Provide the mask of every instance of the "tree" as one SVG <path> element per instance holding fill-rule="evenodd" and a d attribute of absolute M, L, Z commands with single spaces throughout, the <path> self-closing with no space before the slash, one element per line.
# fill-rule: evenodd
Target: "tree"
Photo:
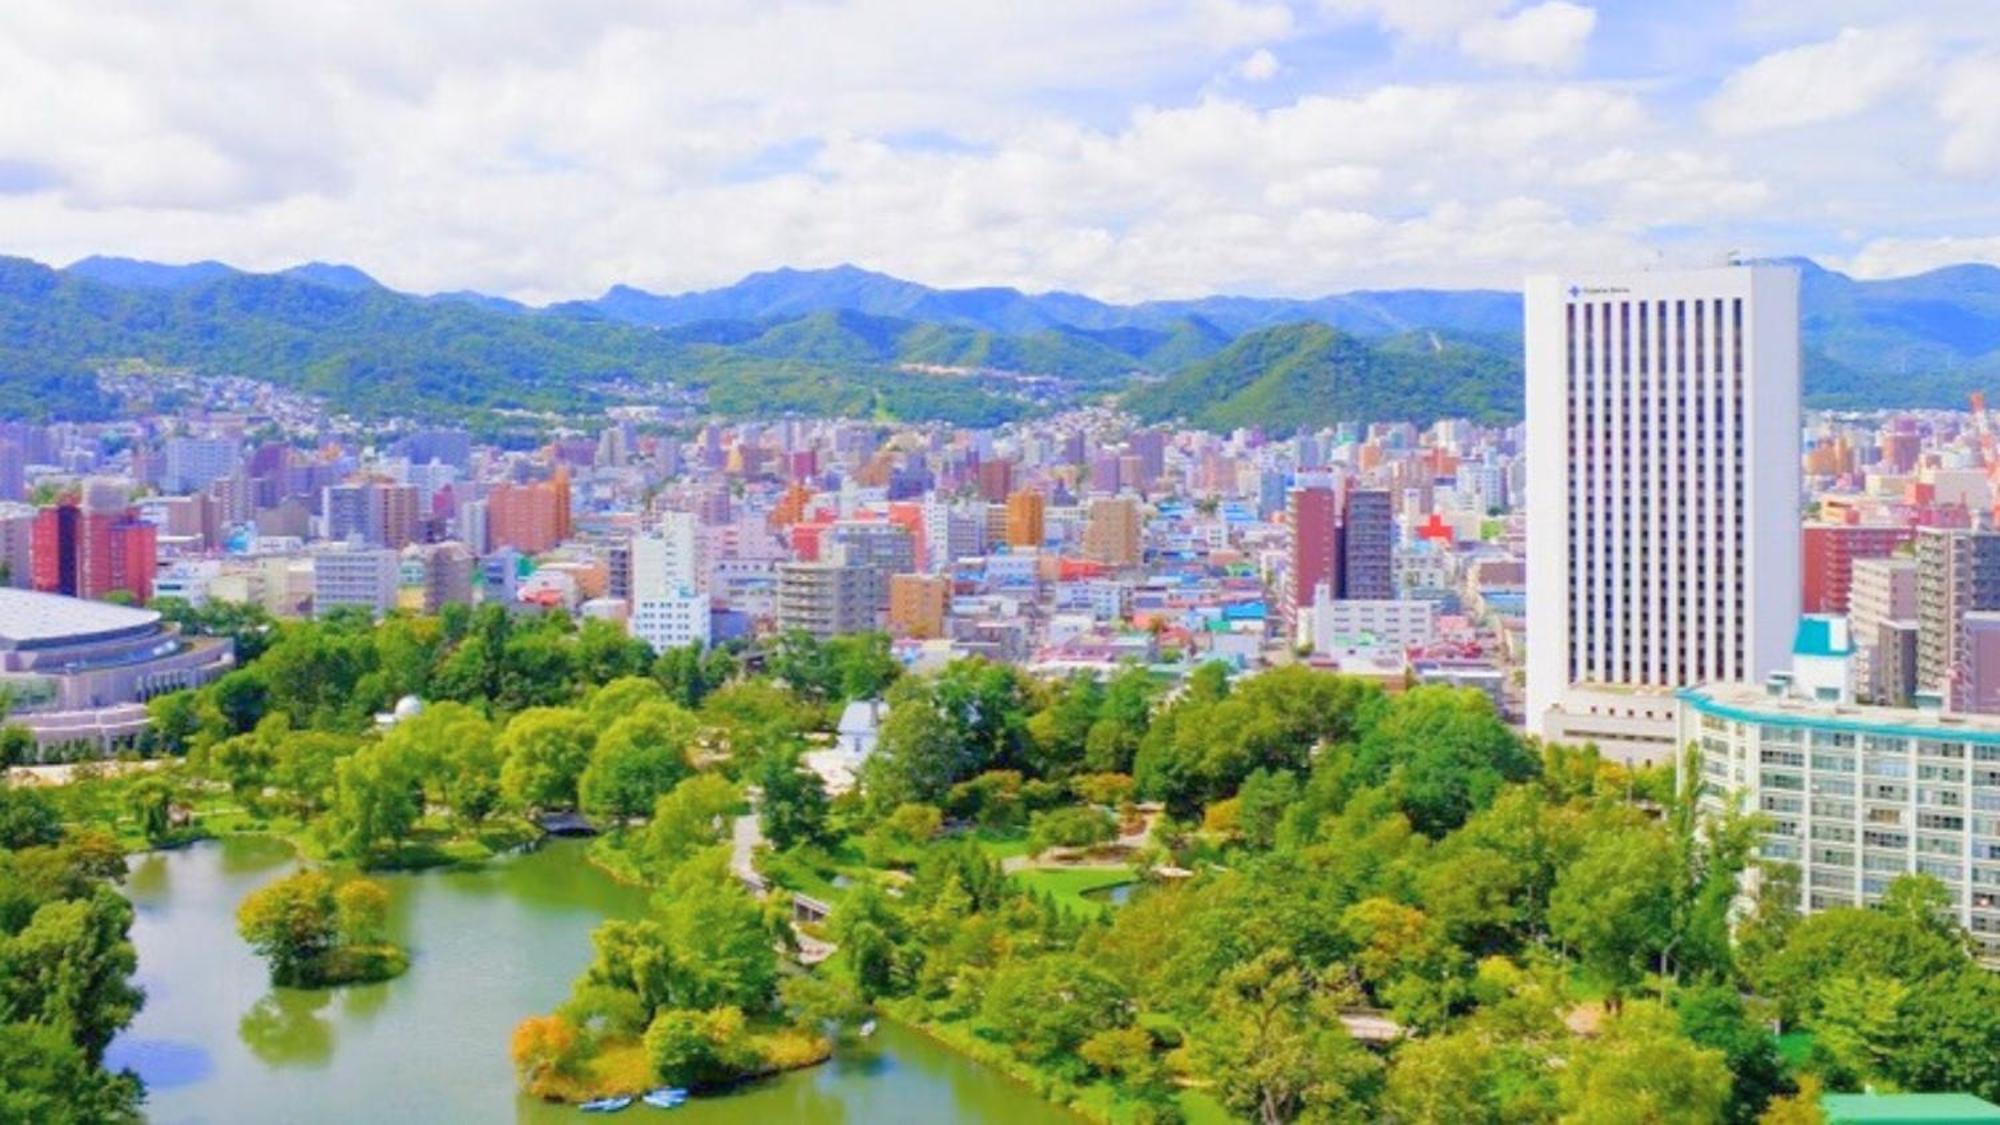
<path fill-rule="evenodd" d="M 1679 1029 L 1695 1045 L 1719 1052 L 1731 1077 L 1730 1097 L 1725 1107 L 1725 1119 L 1738 1125 L 1754 1123 L 1772 1099 L 1794 1089 L 1774 1040 L 1765 1027 L 1750 1017 L 1742 997 L 1733 986 L 1709 983 L 1682 991 L 1674 1000 Z"/>
<path fill-rule="evenodd" d="M 757 778 L 761 793 L 758 803 L 762 832 L 773 846 L 782 851 L 804 844 L 823 843 L 829 838 L 827 797 L 818 775 L 800 766 L 796 753 L 789 748 L 777 747 L 763 754 Z"/>
<path fill-rule="evenodd" d="M 621 824 L 652 809 L 657 800 L 692 772 L 688 754 L 698 729 L 694 717 L 674 703 L 648 703 L 612 723 L 599 737 L 577 785 L 583 809 Z"/>
<path fill-rule="evenodd" d="M 1371 784 L 1393 783 L 1413 826 L 1435 839 L 1464 823 L 1472 813 L 1490 804 L 1504 783 L 1532 779 L 1540 769 L 1538 761 L 1502 721 L 1485 692 L 1425 685 L 1402 694 L 1357 745 L 1355 763 L 1358 779 Z"/>
<path fill-rule="evenodd" d="M 1083 806 L 1069 806 L 1036 814 L 1031 819 L 1029 846 L 1036 855 L 1053 848 L 1087 848 L 1108 842 L 1116 837 L 1116 824 L 1113 817 L 1101 809 Z"/>
<path fill-rule="evenodd" d="M 1656 1125 L 1702 1125 L 1723 1119 L 1731 1089 L 1730 1075 L 1721 1052 L 1698 1047 L 1680 1034 L 1672 1014 L 1649 1002 L 1635 1002 L 1608 1021 L 1597 1038 L 1583 1041 L 1573 1052 L 1560 1078 L 1562 1122 L 1579 1124 L 1626 1123 Z"/>
<path fill-rule="evenodd" d="M 157 776 L 146 776 L 135 781 L 126 789 L 126 808 L 149 843 L 157 844 L 168 837 L 171 827 L 171 808 L 174 795 L 173 787 L 164 779 Z"/>
<path fill-rule="evenodd" d="M 343 854 L 364 858 L 381 845 L 405 839 L 422 813 L 418 776 L 410 756 L 388 741 L 367 747 L 335 763 L 334 796 L 328 828 Z"/>
<path fill-rule="evenodd" d="M 1656 829 L 1632 829 L 1601 833 L 1589 842 L 1581 856 L 1562 873 L 1551 896 L 1548 924 L 1557 938 L 1574 948 L 1583 963 L 1599 974 L 1611 989 L 1614 1003 L 1643 979 L 1652 962 L 1668 947 L 1672 936 L 1675 879 L 1674 854 Z"/>
<path fill-rule="evenodd" d="M 1337 1017 L 1337 1001 L 1284 951 L 1273 949 L 1224 973 L 1211 994 L 1204 1033 L 1195 1042 L 1202 1071 L 1214 1081 L 1219 1097 L 1231 1112 L 1270 1125 L 1307 1118 L 1328 1121 L 1365 1119 L 1380 1082 L 1380 1064 L 1350 1038 Z"/>
<path fill-rule="evenodd" d="M 677 1006 L 707 1008 L 728 1005 L 750 1011 L 766 1011 L 773 1005 L 778 975 L 775 934 L 761 906 L 728 870 L 719 853 L 711 862 L 686 864 L 670 878 L 659 921 L 674 970 L 673 999 Z"/>
<path fill-rule="evenodd" d="M 1078 1048 L 1097 1033 L 1131 1022 L 1130 998 L 1114 977 L 1078 955 L 1059 953 L 1036 957 L 1018 957 L 1003 964 L 989 983 L 983 1009 L 984 1019 L 1022 1058 L 1080 1078 Z"/>
<path fill-rule="evenodd" d="M 643 675 L 653 660 L 651 649 L 645 642 L 632 636 L 616 622 L 595 618 L 584 620 L 578 631 L 575 644 L 575 662 L 579 679 L 586 684 L 606 684 L 620 677 L 637 677 Z"/>
<path fill-rule="evenodd" d="M 704 1086 L 730 1081 L 756 1068 L 760 1057 L 748 1034 L 742 1011 L 725 1005 L 707 1011 L 683 1008 L 664 1010 L 655 1017 L 644 1036 L 645 1051 L 654 1071 L 666 1083 L 684 1086 Z"/>
<path fill-rule="evenodd" d="M 672 701 L 669 693 L 653 680 L 638 676 L 628 676 L 608 681 L 591 695 L 586 707 L 592 723 L 599 731 L 604 730 L 620 719 L 633 714 L 646 706 Z"/>
<path fill-rule="evenodd" d="M 136 966 L 136 955 L 128 937 L 133 914 L 131 905 L 106 883 L 94 881 L 78 896 L 43 902 L 19 931 L 0 941 L 0 1024 L 37 1023 L 61 1029 L 94 1066 L 114 1035 L 130 1021 L 143 1001 L 143 993 L 128 980 Z"/>
<path fill-rule="evenodd" d="M 1276 845 L 1278 828 L 1286 811 L 1299 799 L 1298 775 L 1286 770 L 1271 771 L 1259 769 L 1252 772 L 1244 781 L 1238 795 L 1239 806 L 1238 821 L 1244 842 L 1254 847 L 1267 849 Z"/>
<path fill-rule="evenodd" d="M 565 1078 L 573 1074 L 579 1062 L 579 1039 L 575 1027 L 560 1016 L 530 1016 L 515 1027 L 510 1040 L 510 1058 L 528 1093 L 540 1093 L 550 1081 Z"/>
<path fill-rule="evenodd" d="M 32 762 L 37 753 L 37 744 L 33 734 L 23 726 L 0 723 L 0 768 Z M 0 716 L 4 716 L 4 708 L 0 708 Z"/>
<path fill-rule="evenodd" d="M 387 888 L 378 881 L 356 877 L 341 883 L 334 892 L 335 920 L 339 940 L 346 945 L 368 945 L 380 942 L 385 938 L 390 898 Z"/>
<path fill-rule="evenodd" d="M 902 922 L 880 889 L 871 882 L 863 882 L 850 889 L 848 894 L 836 904 L 828 921 L 828 932 L 841 949 L 851 969 L 862 998 L 871 999 L 889 993 L 895 985 L 897 943 L 902 933 Z"/>
<path fill-rule="evenodd" d="M 139 1110 L 142 1093 L 138 1080 L 127 1071 L 113 1075 L 95 1063 L 56 1026 L 26 1022 L 0 1025 L 0 1121 L 60 1125 L 135 1125 L 143 1120 Z"/>
<path fill-rule="evenodd" d="M 276 880 L 253 892 L 240 904 L 237 913 L 239 933 L 270 966 L 273 983 L 281 985 L 311 983 L 314 968 L 335 945 L 338 937 L 337 910 L 331 879 L 319 872 L 307 870 Z"/>
<path fill-rule="evenodd" d="M 596 734 L 587 715 L 576 709 L 539 706 L 520 712 L 509 722 L 499 741 L 499 748 L 505 760 L 501 776 L 502 790 L 510 801 L 527 809 L 576 806 L 577 782 L 588 765 Z"/>
<path fill-rule="evenodd" d="M 0 847 L 11 850 L 56 844 L 62 837 L 61 817 L 53 801 L 42 791 L 12 785 L 0 777 Z"/>
<path fill-rule="evenodd" d="M 668 871 L 722 840 L 728 825 L 727 818 L 741 803 L 741 794 L 727 779 L 712 773 L 697 773 L 681 782 L 656 802 L 652 821 L 647 827 L 643 850 L 657 871 Z"/>
<path fill-rule="evenodd" d="M 295 815 L 304 821 L 327 808 L 334 789 L 337 763 L 356 749 L 357 741 L 349 736 L 319 731 L 304 731 L 284 735 L 277 742 L 269 777 L 272 786 L 289 799 Z"/>

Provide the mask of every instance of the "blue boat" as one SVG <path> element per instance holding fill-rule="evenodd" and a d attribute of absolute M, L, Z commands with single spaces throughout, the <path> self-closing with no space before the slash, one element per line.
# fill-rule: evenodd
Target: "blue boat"
<path fill-rule="evenodd" d="M 610 1096 L 583 1102 L 577 1107 L 584 1113 L 612 1113 L 622 1111 L 631 1105 L 634 1100 L 632 1096 Z"/>
<path fill-rule="evenodd" d="M 685 1088 L 659 1088 L 644 1095 L 642 1099 L 646 1105 L 659 1109 L 668 1109 L 677 1108 L 687 1101 L 689 1094 Z"/>

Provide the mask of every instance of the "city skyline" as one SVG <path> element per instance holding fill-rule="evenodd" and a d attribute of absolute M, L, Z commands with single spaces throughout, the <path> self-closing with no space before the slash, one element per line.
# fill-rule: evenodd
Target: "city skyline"
<path fill-rule="evenodd" d="M 536 301 L 594 295 L 616 281 L 672 292 L 723 284 L 757 269 L 853 263 L 931 284 L 1081 290 L 1113 301 L 1230 292 L 1300 296 L 1367 287 L 1509 284 L 1529 270 L 1704 264 L 1724 254 L 1805 255 L 1870 278 L 1955 262 L 2000 260 L 2000 218 L 1991 189 L 2000 154 L 1991 38 L 1976 6 L 1706 4 L 1667 13 L 1611 4 L 1341 0 L 1021 6 L 790 5 L 772 8 L 404 11 L 387 18 L 27 5 L 0 36 L 0 94 L 48 109 L 0 129 L 0 246 L 52 261 L 105 252 L 180 262 L 216 257 L 261 270 L 317 258 L 351 262 L 408 291 L 475 289 Z"/>

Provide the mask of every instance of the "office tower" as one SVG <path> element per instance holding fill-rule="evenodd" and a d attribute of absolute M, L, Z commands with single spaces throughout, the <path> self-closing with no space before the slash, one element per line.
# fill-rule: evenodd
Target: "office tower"
<path fill-rule="evenodd" d="M 1165 473 L 1165 434 L 1158 430 L 1147 429 L 1134 432 L 1128 440 L 1128 453 L 1138 459 L 1134 484 L 1141 489 L 1152 489 Z"/>
<path fill-rule="evenodd" d="M 1926 528 L 1918 532 L 1916 549 L 1917 643 L 1917 689 L 1922 692 L 1937 694 L 1950 709 L 1962 709 L 1968 702 L 1967 636 L 1964 627 L 1967 615 L 2000 610 L 2000 532 Z"/>
<path fill-rule="evenodd" d="M 94 496 L 95 505 L 71 497 L 38 512 L 31 534 L 32 586 L 38 591 L 95 599 L 120 591 L 142 604 L 151 598 L 157 562 L 157 535 L 155 527 L 142 521 L 134 508 L 108 505 L 109 496 Z"/>
<path fill-rule="evenodd" d="M 375 523 L 376 514 L 370 493 L 370 486 L 364 483 L 351 483 L 326 487 L 322 492 L 322 521 L 325 538 L 337 541 L 358 540 L 367 545 L 380 545 L 380 528 Z"/>
<path fill-rule="evenodd" d="M 1887 557 L 1914 538 L 1914 529 L 1904 525 L 1872 525 L 1811 522 L 1802 529 L 1802 611 L 1809 614 L 1839 614 L 1848 612 L 1853 566 L 1857 560 Z"/>
<path fill-rule="evenodd" d="M 1295 488 L 1289 494 L 1288 522 L 1291 538 L 1290 563 L 1287 580 L 1290 588 L 1283 602 L 1288 634 L 1295 634 L 1303 614 L 1315 602 L 1319 588 L 1325 586 L 1330 597 L 1339 583 L 1338 524 L 1336 494 L 1330 485 L 1314 484 Z"/>
<path fill-rule="evenodd" d="M 829 527 L 822 540 L 821 557 L 852 566 L 864 567 L 874 575 L 874 607 L 878 610 L 888 609 L 890 575 L 915 571 L 915 540 L 906 527 L 893 523 L 857 520 L 841 520 Z"/>
<path fill-rule="evenodd" d="M 947 577 L 912 574 L 897 574 L 890 577 L 889 594 L 888 628 L 893 636 L 927 639 L 943 636 L 951 582 Z"/>
<path fill-rule="evenodd" d="M 205 488 L 212 482 L 235 472 L 239 462 L 239 445 L 233 439 L 177 437 L 165 442 L 165 466 L 161 484 L 163 491 L 174 494 L 184 494 Z"/>
<path fill-rule="evenodd" d="M 1044 515 L 1046 504 L 1045 497 L 1039 491 L 1024 489 L 1011 494 L 1006 500 L 1006 542 L 1010 548 L 1041 548 L 1045 539 Z"/>
<path fill-rule="evenodd" d="M 878 574 L 872 567 L 837 562 L 789 562 L 778 564 L 776 615 L 779 631 L 801 630 L 822 641 L 841 634 L 874 630 L 877 620 Z"/>
<path fill-rule="evenodd" d="M 1884 676 L 1889 647 L 1899 644 L 1901 631 L 1914 632 L 1917 613 L 1917 563 L 1913 558 L 1903 557 L 1858 558 L 1852 562 L 1848 613 L 1854 643 L 1853 694 L 1862 702 L 1903 706 L 1909 698 L 1896 682 Z"/>
<path fill-rule="evenodd" d="M 1594 739 L 1613 756 L 1665 761 L 1674 745 L 1670 689 L 1703 682 L 1756 680 L 1786 665 L 1800 606 L 1799 351 L 1798 276 L 1787 267 L 1756 266 L 1596 277 L 1535 276 L 1526 286 L 1528 605 L 1527 709 L 1530 728 L 1554 738 Z"/>
<path fill-rule="evenodd" d="M 351 607 L 364 609 L 377 617 L 395 608 L 401 567 L 399 553 L 388 548 L 359 547 L 324 551 L 313 557 L 313 603 L 315 616 L 325 616 L 338 609 Z"/>
<path fill-rule="evenodd" d="M 1391 497 L 1388 491 L 1348 488 L 1343 494 L 1340 516 L 1339 539 L 1341 560 L 1336 598 L 1352 600 L 1386 600 L 1394 597 L 1393 558 L 1395 535 Z"/>
<path fill-rule="evenodd" d="M 459 505 L 457 520 L 458 537 L 476 555 L 482 555 L 491 549 L 492 545 L 489 535 L 488 507 L 485 500 L 467 500 Z"/>
<path fill-rule="evenodd" d="M 1090 505 L 1083 537 L 1082 552 L 1085 558 L 1115 566 L 1136 566 L 1141 560 L 1141 525 L 1138 501 L 1128 496 L 1095 499 Z"/>
<path fill-rule="evenodd" d="M 571 529 L 571 490 L 568 469 L 558 466 L 549 480 L 525 484 L 502 484 L 491 489 L 485 499 L 487 507 L 487 536 L 494 547 L 507 546 L 529 555 L 547 552 L 570 537 Z"/>

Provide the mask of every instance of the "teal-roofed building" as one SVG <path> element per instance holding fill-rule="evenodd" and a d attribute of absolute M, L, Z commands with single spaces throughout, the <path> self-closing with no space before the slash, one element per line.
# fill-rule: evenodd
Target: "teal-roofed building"
<path fill-rule="evenodd" d="M 1779 674 L 1765 684 L 1711 684 L 1679 691 L 1679 745 L 1694 745 L 1705 784 L 1704 809 L 1719 816 L 1735 795 L 1768 819 L 1760 856 L 1799 866 L 1805 911 L 1877 904 L 1898 875 L 1913 872 L 1935 876 L 1951 894 L 1953 918 L 1970 933 L 1981 960 L 2000 966 L 2000 716 L 1954 714 L 1933 709 L 1864 706 L 1821 698 Z"/>
<path fill-rule="evenodd" d="M 1820 1104 L 1831 1125 L 2000 1125 L 2000 1106 L 1968 1093 L 1824 1094 Z"/>

